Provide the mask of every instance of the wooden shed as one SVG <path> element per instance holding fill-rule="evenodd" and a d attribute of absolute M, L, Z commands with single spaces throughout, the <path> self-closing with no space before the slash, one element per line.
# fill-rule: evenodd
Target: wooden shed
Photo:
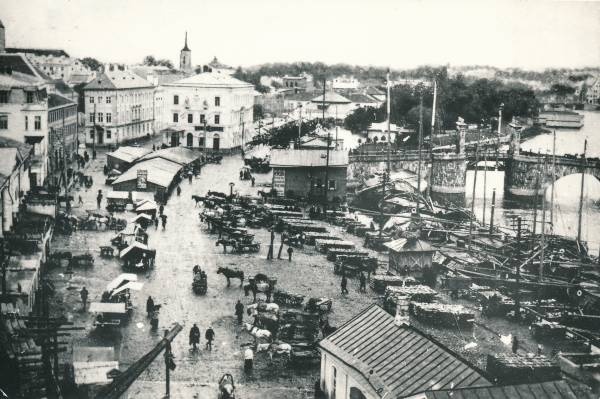
<path fill-rule="evenodd" d="M 396 239 L 383 245 L 389 249 L 389 268 L 402 275 L 407 275 L 419 279 L 423 278 L 423 273 L 424 269 L 431 269 L 433 255 L 436 250 L 430 244 L 415 237 Z"/>

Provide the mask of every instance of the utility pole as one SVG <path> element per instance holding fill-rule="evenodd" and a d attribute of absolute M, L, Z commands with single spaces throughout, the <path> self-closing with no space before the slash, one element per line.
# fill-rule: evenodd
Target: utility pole
<path fill-rule="evenodd" d="M 421 170 L 422 152 L 423 130 L 423 95 L 421 91 L 420 95 L 419 116 L 419 126 L 418 149 L 418 168 L 417 179 L 418 177 L 417 184 L 417 208 L 416 206 L 417 215 L 420 215 L 420 207 L 421 185 Z"/>
<path fill-rule="evenodd" d="M 483 196 L 483 205 L 482 220 L 482 224 L 485 228 L 486 220 L 486 205 L 487 197 L 486 193 L 487 189 L 487 148 L 485 152 L 484 150 L 484 182 L 483 187 L 484 185 Z"/>
<path fill-rule="evenodd" d="M 95 154 L 95 147 L 97 131 L 96 126 L 96 104 L 94 101 L 94 108 L 93 127 L 94 132 L 93 137 L 93 142 L 92 155 Z"/>
<path fill-rule="evenodd" d="M 165 398 L 170 398 L 170 363 L 172 362 L 171 345 L 170 341 L 168 339 L 169 330 L 165 330 L 164 332 L 165 350 L 164 357 L 165 361 L 166 381 L 165 379 L 166 385 L 166 394 Z"/>
<path fill-rule="evenodd" d="M 520 265 L 517 260 L 516 269 L 516 284 L 515 307 L 515 316 L 517 320 L 520 320 Z M 517 219 L 517 249 L 520 253 L 521 245 L 521 226 L 522 220 L 520 216 Z"/>
<path fill-rule="evenodd" d="M 298 147 L 300 147 L 301 139 L 302 118 L 302 105 L 300 105 L 299 108 L 299 115 L 298 134 Z M 260 130 L 260 127 L 259 128 Z"/>
<path fill-rule="evenodd" d="M 540 257 L 539 274 L 538 297 L 538 301 L 541 301 L 542 293 L 542 284 L 544 272 L 545 252 L 545 224 L 546 212 L 545 193 L 544 189 L 542 197 L 542 212 L 541 233 L 540 246 L 541 244 Z M 546 164 L 546 158 L 544 158 L 544 171 Z"/>
<path fill-rule="evenodd" d="M 581 241 L 582 219 L 583 204 L 584 188 L 585 180 L 586 164 L 587 142 L 586 138 L 584 145 L 583 160 L 584 164 L 581 171 L 582 174 L 581 179 L 581 183 L 579 203 L 578 216 L 578 229 L 577 240 L 579 244 Z"/>
<path fill-rule="evenodd" d="M 326 157 L 325 182 L 324 212 L 326 218 L 328 196 L 329 186 L 329 179 L 328 181 L 329 173 L 329 167 L 330 135 L 330 131 L 331 130 L 327 129 Z M 322 113 L 322 126 L 325 127 L 325 105 L 326 83 L 326 79 L 323 79 L 323 90 Z"/>
<path fill-rule="evenodd" d="M 494 187 L 492 195 L 491 212 L 490 220 L 489 231 L 490 235 L 493 233 L 494 219 L 495 206 L 496 194 L 496 190 Z"/>
<path fill-rule="evenodd" d="M 552 178 L 551 195 L 550 210 L 551 228 L 552 233 L 554 233 L 554 195 L 556 176 L 556 131 L 554 128 L 553 134 L 553 138 L 552 173 Z"/>
<path fill-rule="evenodd" d="M 481 131 L 482 130 L 478 129 L 478 134 L 476 143 L 475 148 L 475 164 L 474 177 L 472 194 L 471 213 L 470 217 L 469 234 L 469 242 L 468 247 L 469 251 L 471 250 L 472 234 L 473 224 L 474 220 L 474 207 L 476 194 L 477 174 L 477 167 L 479 160 L 479 153 L 478 155 L 480 136 Z"/>
<path fill-rule="evenodd" d="M 387 167 L 388 175 L 391 171 L 391 165 L 390 156 L 391 142 L 390 123 L 391 115 L 390 117 L 391 109 L 391 98 L 390 71 L 388 67 L 386 79 L 387 93 L 387 103 L 386 107 L 387 115 Z M 421 109 L 422 107 L 422 96 L 421 98 Z M 419 166 L 420 168 L 420 163 Z"/>

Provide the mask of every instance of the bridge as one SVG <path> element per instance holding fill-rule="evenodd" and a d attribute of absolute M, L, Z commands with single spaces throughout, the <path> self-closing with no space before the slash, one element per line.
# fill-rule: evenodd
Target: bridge
<path fill-rule="evenodd" d="M 530 197 L 543 194 L 544 190 L 555 181 L 565 176 L 578 173 L 591 174 L 600 180 L 600 160 L 570 156 L 553 156 L 548 154 L 544 154 L 507 151 L 498 151 L 497 140 L 495 147 L 489 142 L 488 147 L 477 151 L 470 145 L 464 153 L 442 152 L 437 148 L 432 151 L 428 149 L 422 150 L 420 155 L 424 174 L 428 176 L 432 192 L 444 194 L 460 194 L 465 192 L 467 169 L 474 167 L 477 161 L 487 160 L 502 163 L 505 170 L 505 190 L 513 196 Z M 356 169 L 372 168 L 378 170 L 385 169 L 388 159 L 387 151 L 363 151 L 357 150 L 349 156 L 351 168 Z M 392 170 L 404 169 L 416 172 L 418 168 L 419 150 L 392 150 L 389 157 Z"/>

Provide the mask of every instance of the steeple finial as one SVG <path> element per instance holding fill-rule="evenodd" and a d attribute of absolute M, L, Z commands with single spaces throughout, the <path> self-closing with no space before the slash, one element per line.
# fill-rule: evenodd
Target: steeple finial
<path fill-rule="evenodd" d="M 190 51 L 189 47 L 188 49 L 187 38 L 187 30 L 185 33 L 185 40 L 184 49 L 183 47 L 182 51 Z"/>

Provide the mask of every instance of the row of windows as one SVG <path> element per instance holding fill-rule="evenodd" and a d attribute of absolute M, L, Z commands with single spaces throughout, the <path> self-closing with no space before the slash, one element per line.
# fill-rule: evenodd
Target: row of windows
<path fill-rule="evenodd" d="M 104 113 L 100 112 L 98 113 L 97 114 L 97 118 L 99 123 L 103 123 L 105 118 L 104 117 Z M 106 113 L 106 123 L 112 123 L 112 114 L 110 113 Z M 91 123 L 95 123 L 95 118 L 94 113 L 89 113 L 89 122 Z"/>
<path fill-rule="evenodd" d="M 221 106 L 221 100 L 219 96 L 215 96 L 217 97 L 214 97 L 214 105 L 218 107 Z M 173 98 L 173 103 L 174 105 L 178 105 L 179 103 L 179 95 L 174 95 Z"/>
<path fill-rule="evenodd" d="M 65 118 L 72 116 L 76 114 L 76 107 L 68 107 L 70 108 L 65 108 L 49 112 L 49 122 L 53 122 L 59 120 L 60 120 L 64 117 Z"/>
<path fill-rule="evenodd" d="M 123 128 L 123 133 L 128 136 L 132 133 L 141 133 L 150 131 L 150 123 L 146 123 L 142 124 L 139 124 L 131 126 L 127 126 L 126 128 Z M 104 131 L 104 138 L 108 140 L 112 139 L 112 130 L 108 129 Z M 89 135 L 90 139 L 94 140 L 95 136 L 93 130 L 91 130 Z M 118 129 L 117 132 L 118 134 Z"/>
<path fill-rule="evenodd" d="M 193 113 L 189 113 L 188 115 L 187 113 L 187 122 L 191 124 L 194 123 Z M 214 124 L 218 125 L 219 123 L 220 125 L 220 115 L 214 115 Z M 179 121 L 179 114 L 177 113 L 173 113 L 173 122 L 178 123 Z M 205 123 L 205 115 L 201 113 L 199 123 Z"/>
<path fill-rule="evenodd" d="M 4 130 L 8 129 L 8 115 L 0 115 L 0 130 Z M 41 130 L 42 126 L 41 116 L 35 116 L 33 122 L 34 130 Z M 25 115 L 25 131 L 29 130 L 29 117 Z"/>
<path fill-rule="evenodd" d="M 149 101 L 152 97 L 152 93 L 148 92 L 146 93 L 138 93 L 132 94 L 120 95 L 118 99 L 121 101 L 125 100 L 129 102 L 130 96 L 132 101 L 136 101 L 138 102 L 144 99 Z M 108 104 L 112 103 L 112 96 L 105 96 L 107 97 L 99 96 L 95 97 L 91 95 L 88 100 L 90 104 L 97 103 L 99 104 L 104 102 Z"/>
<path fill-rule="evenodd" d="M 108 104 L 112 102 L 112 97 L 110 96 L 106 96 L 105 99 L 106 103 Z M 103 99 L 103 97 L 102 96 L 98 96 L 97 99 L 97 103 L 102 103 Z M 89 103 L 94 103 L 95 101 L 95 97 L 91 96 L 89 98 Z"/>

